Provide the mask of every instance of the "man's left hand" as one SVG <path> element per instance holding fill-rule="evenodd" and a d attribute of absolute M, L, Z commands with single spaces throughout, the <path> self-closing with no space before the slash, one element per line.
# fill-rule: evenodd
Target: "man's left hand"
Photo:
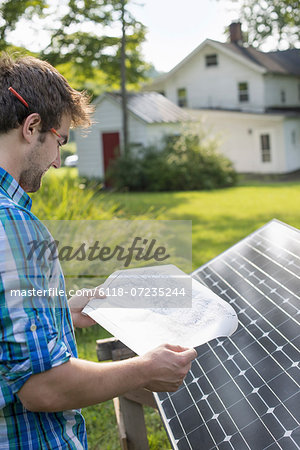
<path fill-rule="evenodd" d="M 83 314 L 82 311 L 91 298 L 95 297 L 95 295 L 92 297 L 85 294 L 84 288 L 82 291 L 82 295 L 74 295 L 68 300 L 68 304 L 71 312 L 72 319 L 74 327 L 80 328 L 84 328 L 92 326 L 97 323 L 89 316 Z M 97 292 L 96 297 L 99 298 L 106 298 L 102 295 L 100 296 Z M 100 288 L 101 290 L 101 285 L 94 289 L 96 293 Z M 90 292 L 90 289 L 86 290 Z"/>

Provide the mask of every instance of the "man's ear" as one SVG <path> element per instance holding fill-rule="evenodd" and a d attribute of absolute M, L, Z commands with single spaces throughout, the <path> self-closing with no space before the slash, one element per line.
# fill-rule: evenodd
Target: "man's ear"
<path fill-rule="evenodd" d="M 22 126 L 22 133 L 25 140 L 30 144 L 37 134 L 38 134 L 41 127 L 41 118 L 39 114 L 37 113 L 31 113 L 25 120 Z"/>

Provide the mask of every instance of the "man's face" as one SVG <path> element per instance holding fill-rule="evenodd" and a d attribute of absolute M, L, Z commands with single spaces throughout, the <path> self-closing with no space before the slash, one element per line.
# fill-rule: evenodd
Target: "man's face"
<path fill-rule="evenodd" d="M 60 148 L 61 144 L 66 143 L 68 139 L 69 131 L 71 120 L 69 116 L 63 116 L 60 127 L 57 131 L 61 136 L 61 138 L 58 137 L 50 131 L 39 135 L 29 154 L 24 162 L 24 166 L 21 172 L 19 182 L 20 186 L 27 192 L 35 192 L 41 187 L 41 180 L 43 176 L 52 165 L 55 168 L 59 168 L 61 164 L 60 155 Z"/>

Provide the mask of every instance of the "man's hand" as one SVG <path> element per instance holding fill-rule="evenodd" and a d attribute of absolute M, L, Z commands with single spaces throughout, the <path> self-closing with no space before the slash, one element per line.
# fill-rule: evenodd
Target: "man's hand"
<path fill-rule="evenodd" d="M 73 323 L 74 327 L 80 328 L 84 328 L 92 326 L 96 323 L 92 318 L 86 315 L 82 314 L 82 310 L 91 299 L 95 297 L 98 298 L 104 298 L 106 296 L 100 295 L 102 284 L 93 289 L 82 289 L 82 295 L 74 295 L 68 300 L 68 304 L 70 309 Z M 89 294 L 93 290 L 93 295 Z"/>
<path fill-rule="evenodd" d="M 195 349 L 172 345 L 164 344 L 149 352 L 141 357 L 146 373 L 145 377 L 148 376 L 150 381 L 144 387 L 152 391 L 161 392 L 168 391 L 172 392 L 177 390 L 182 383 L 187 373 L 190 369 L 192 360 L 197 357 L 197 353 Z"/>

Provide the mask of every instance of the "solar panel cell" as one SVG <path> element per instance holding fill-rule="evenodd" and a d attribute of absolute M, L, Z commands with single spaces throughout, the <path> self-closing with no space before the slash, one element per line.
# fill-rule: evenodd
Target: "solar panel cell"
<path fill-rule="evenodd" d="M 243 395 L 237 384 L 233 381 L 229 381 L 231 382 L 227 383 L 217 390 L 218 395 L 222 398 L 222 402 L 224 403 L 225 408 L 227 408 L 236 403 L 243 398 Z"/>
<path fill-rule="evenodd" d="M 291 440 L 291 436 L 287 436 L 289 437 L 285 437 L 279 440 L 278 443 L 281 446 L 278 448 L 282 449 L 287 450 L 299 450 L 299 446 L 296 444 Z M 298 437 L 294 437 L 296 442 L 299 442 L 299 435 Z"/>
<path fill-rule="evenodd" d="M 280 374 L 282 369 L 280 367 L 277 363 L 276 361 L 269 357 L 268 357 L 255 364 L 255 370 L 260 376 L 260 384 L 263 384 L 263 382 L 268 382 Z"/>
<path fill-rule="evenodd" d="M 224 363 L 223 362 L 225 368 L 231 375 L 233 377 L 237 376 L 240 372 L 240 370 L 236 363 L 232 360 L 225 360 Z"/>
<path fill-rule="evenodd" d="M 224 411 L 219 415 L 218 420 L 219 423 L 223 430 L 224 430 L 225 434 L 221 441 L 217 442 L 221 442 L 227 438 L 228 437 L 234 435 L 235 432 L 236 434 L 236 423 L 233 416 Z M 214 424 L 215 423 L 211 422 L 211 430 L 213 433 L 214 429 Z M 214 438 L 214 433 L 213 436 Z"/>
<path fill-rule="evenodd" d="M 249 402 L 259 417 L 266 413 L 268 409 L 268 405 L 266 403 L 261 397 L 258 393 L 252 393 L 248 395 L 247 398 Z"/>
<path fill-rule="evenodd" d="M 251 342 L 252 340 L 252 336 L 250 339 L 251 344 L 246 347 L 243 349 L 243 353 L 245 357 L 250 364 L 250 365 L 254 364 L 258 361 L 262 360 L 263 359 L 267 356 L 267 352 L 266 351 L 257 341 Z"/>
<path fill-rule="evenodd" d="M 282 426 L 280 422 L 277 418 L 273 413 L 273 411 L 262 416 L 261 419 L 264 424 L 267 428 L 269 431 L 270 429 L 274 438 L 278 440 L 283 437 L 285 433 L 285 429 Z"/>
<path fill-rule="evenodd" d="M 215 413 L 213 409 L 212 410 L 212 405 L 209 404 L 206 397 L 202 398 L 204 399 L 201 399 L 196 403 L 199 413 L 201 417 L 204 421 L 207 421 L 211 419 Z M 197 426 L 199 426 L 199 422 L 198 420 Z"/>
<path fill-rule="evenodd" d="M 177 409 L 177 413 L 181 413 L 180 408 L 181 407 L 181 410 L 183 410 L 194 404 L 194 402 L 192 397 L 190 394 L 188 389 L 183 389 L 181 388 L 176 392 L 172 398 L 173 401 L 177 403 L 176 404 L 180 405 L 180 407 Z"/>
<path fill-rule="evenodd" d="M 282 402 L 283 402 L 296 393 L 299 388 L 295 382 L 285 373 L 283 372 L 275 378 L 272 379 L 269 383 L 269 385 L 273 391 L 278 397 Z"/>
<path fill-rule="evenodd" d="M 274 438 L 263 423 L 259 419 L 249 423 L 241 430 L 241 434 L 247 443 L 252 443 L 250 448 L 255 449 L 266 449 L 274 442 Z M 237 449 L 239 447 L 232 447 Z M 249 445 L 248 448 L 249 450 Z"/>
<path fill-rule="evenodd" d="M 173 404 L 169 398 L 167 398 L 163 401 L 162 405 L 164 409 L 165 414 L 167 419 L 169 419 L 175 416 L 176 414 L 176 412 L 174 408 Z"/>
<path fill-rule="evenodd" d="M 185 425 L 184 429 L 187 434 L 199 427 L 199 422 L 198 418 L 199 414 L 199 408 L 195 405 L 193 405 L 179 414 L 179 418 Z"/>
<path fill-rule="evenodd" d="M 202 448 L 200 447 L 207 448 L 213 448 L 214 446 L 214 442 L 210 433 L 206 426 L 202 426 L 192 432 L 188 437 L 190 448 Z"/>
<path fill-rule="evenodd" d="M 225 408 L 223 402 L 222 403 L 219 396 L 216 392 L 212 392 L 209 396 L 209 400 L 205 399 L 210 402 L 209 403 L 214 413 L 217 414 L 221 413 L 224 409 Z"/>
<path fill-rule="evenodd" d="M 288 408 L 281 404 L 274 408 L 274 413 L 275 415 L 279 420 L 282 425 L 285 429 L 286 430 L 292 430 L 297 429 L 297 421 L 294 417 L 298 415 L 293 416 L 293 414 Z"/>
<path fill-rule="evenodd" d="M 214 369 L 213 369 L 206 373 L 207 376 L 214 389 L 217 389 L 230 381 L 230 379 L 231 379 L 226 370 L 223 366 L 219 365 L 219 366 Z"/>
<path fill-rule="evenodd" d="M 172 433 L 174 437 L 176 440 L 181 438 L 184 433 L 184 430 L 182 426 L 178 416 L 174 416 L 169 422 L 169 425 L 172 430 Z"/>
<path fill-rule="evenodd" d="M 292 340 L 299 332 L 299 324 L 296 323 L 292 320 L 288 321 L 287 321 L 277 327 L 277 330 L 285 336 L 288 341 Z"/>
<path fill-rule="evenodd" d="M 244 450 L 249 450 L 249 448 L 246 443 L 242 436 L 238 433 L 236 433 L 236 434 L 230 437 L 231 436 L 226 437 L 230 440 L 227 441 L 230 443 L 230 449 L 234 448 Z M 226 440 L 225 442 L 227 442 Z"/>
<path fill-rule="evenodd" d="M 219 361 L 216 355 L 211 352 L 207 352 L 204 356 L 199 358 L 199 362 L 203 371 L 207 372 L 213 369 L 219 365 Z"/>
<path fill-rule="evenodd" d="M 225 432 L 226 425 L 222 419 L 222 414 L 220 414 L 217 418 L 212 420 L 208 423 L 208 427 L 209 427 L 211 431 L 212 427 L 214 431 L 213 438 L 215 444 L 219 444 L 224 441 L 224 440 L 226 436 L 226 430 Z M 227 416 L 226 419 L 227 421 Z"/>

